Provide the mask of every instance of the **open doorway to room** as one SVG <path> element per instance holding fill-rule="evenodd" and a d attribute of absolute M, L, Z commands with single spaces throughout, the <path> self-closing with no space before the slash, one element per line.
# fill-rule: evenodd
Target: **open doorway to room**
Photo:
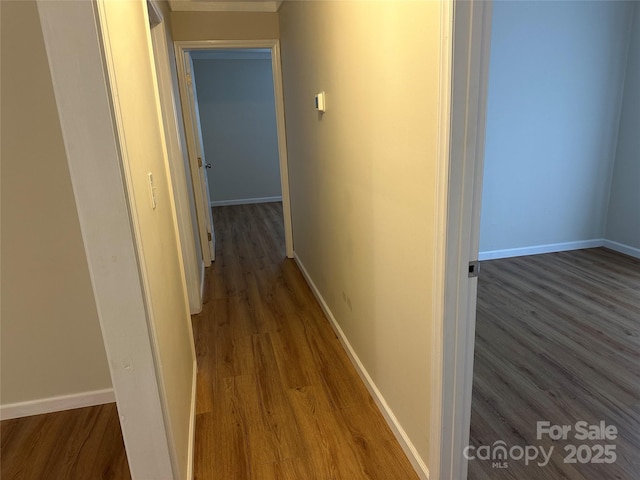
<path fill-rule="evenodd" d="M 228 250 L 239 246 L 239 232 L 252 242 L 263 243 L 263 253 L 278 262 L 285 257 L 284 218 L 282 203 L 282 187 L 278 143 L 278 136 L 271 50 L 264 49 L 228 49 L 191 51 L 193 83 L 202 138 L 210 202 L 216 231 L 218 256 Z"/>
<path fill-rule="evenodd" d="M 636 186 L 640 178 L 638 131 L 640 118 L 640 6 L 631 2 L 494 2 L 492 19 L 479 260 L 483 261 L 478 286 L 468 479 L 636 478 L 640 445 L 640 200 Z"/>
<path fill-rule="evenodd" d="M 211 205 L 218 206 L 276 202 L 282 201 L 273 79 L 270 49 L 236 49 L 232 50 L 206 50 L 192 53 L 194 81 L 198 92 L 198 106 L 205 153 L 212 166 L 208 171 Z"/>
<path fill-rule="evenodd" d="M 225 248 L 220 233 L 243 224 L 248 226 L 249 217 L 255 217 L 253 221 L 269 227 L 263 232 L 248 232 L 249 239 L 270 243 L 269 253 L 279 259 L 293 256 L 290 204 L 279 50 L 278 41 L 212 41 L 208 42 L 176 42 L 176 48 L 188 141 L 192 160 L 192 172 L 200 179 L 202 216 L 209 216 L 211 260 Z M 227 231 L 226 239 L 233 232 Z M 218 224 L 218 218 L 224 223 Z"/>

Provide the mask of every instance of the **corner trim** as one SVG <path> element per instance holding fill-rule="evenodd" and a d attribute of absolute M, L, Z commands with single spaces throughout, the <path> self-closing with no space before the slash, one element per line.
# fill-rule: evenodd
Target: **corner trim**
<path fill-rule="evenodd" d="M 479 261 L 523 256 L 557 252 L 600 247 L 605 246 L 608 240 L 602 239 L 593 239 L 589 240 L 549 244 L 526 247 L 497 250 L 480 252 L 478 256 Z M 616 242 L 610 242 L 612 245 Z"/>
<path fill-rule="evenodd" d="M 211 201 L 210 204 L 211 207 L 226 206 L 238 205 L 251 204 L 265 203 L 276 202 L 281 202 L 284 198 L 281 196 L 275 196 L 271 197 L 263 197 L 240 199 L 229 200 L 215 201 Z"/>
<path fill-rule="evenodd" d="M 634 257 L 640 259 L 640 249 L 624 244 L 610 240 L 606 239 L 605 238 L 603 246 L 608 249 Z"/>
<path fill-rule="evenodd" d="M 407 456 L 419 477 L 423 480 L 429 480 L 429 471 L 426 465 L 420 456 L 383 396 L 366 370 L 332 313 L 324 299 L 295 251 L 293 253 L 294 258 L 305 279 L 328 319 L 361 379 L 362 379 L 403 450 Z"/>
<path fill-rule="evenodd" d="M 40 399 L 3 405 L 0 406 L 0 420 L 4 420 L 63 411 L 73 409 L 112 403 L 116 401 L 113 388 L 85 392 L 67 395 L 51 397 Z"/>

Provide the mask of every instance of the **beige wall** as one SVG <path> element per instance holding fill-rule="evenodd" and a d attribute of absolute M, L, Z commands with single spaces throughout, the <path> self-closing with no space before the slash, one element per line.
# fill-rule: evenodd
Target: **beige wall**
<path fill-rule="evenodd" d="M 171 20 L 173 37 L 175 41 L 230 40 L 241 40 L 274 39 L 279 38 L 278 13 L 248 12 L 171 12 Z"/>
<path fill-rule="evenodd" d="M 148 298 L 150 321 L 156 357 L 156 368 L 161 387 L 169 434 L 175 450 L 179 478 L 186 479 L 188 470 L 191 413 L 195 360 L 191 327 L 181 261 L 179 240 L 168 165 L 164 152 L 158 100 L 154 92 L 153 61 L 150 39 L 145 28 L 145 2 L 103 2 L 103 30 L 109 32 L 109 45 L 106 49 L 112 90 L 117 101 L 115 108 L 123 154 L 134 227 L 136 231 L 145 291 Z M 153 175 L 157 204 L 152 208 L 148 177 L 149 172 Z M 138 60 L 134 63 L 130 62 L 132 57 Z"/>
<path fill-rule="evenodd" d="M 86 260 L 38 15 L 35 2 L 17 2 L 1 1 L 1 140 L 1 218 L 2 239 L 1 260 L 1 405 L 110 388 L 111 382 Z"/>
<path fill-rule="evenodd" d="M 440 28 L 440 2 L 389 2 L 285 2 L 280 10 L 280 23 L 295 250 L 363 364 L 423 460 L 428 466 L 432 322 L 434 253 L 436 216 L 436 153 Z M 327 110 L 322 117 L 314 109 L 314 93 L 325 90 Z"/>

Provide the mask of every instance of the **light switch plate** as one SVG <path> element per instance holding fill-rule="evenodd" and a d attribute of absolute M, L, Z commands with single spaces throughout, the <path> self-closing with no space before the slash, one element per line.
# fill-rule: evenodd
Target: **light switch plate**
<path fill-rule="evenodd" d="M 315 107 L 319 112 L 323 112 L 323 114 L 326 110 L 325 92 L 323 91 L 324 92 L 319 92 L 315 97 Z"/>

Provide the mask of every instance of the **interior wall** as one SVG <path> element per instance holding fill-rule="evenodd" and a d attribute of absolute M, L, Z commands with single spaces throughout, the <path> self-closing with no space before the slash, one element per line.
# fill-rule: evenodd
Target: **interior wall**
<path fill-rule="evenodd" d="M 592 240 L 604 237 L 621 106 L 628 43 L 633 2 L 494 2 L 493 15 L 483 195 L 481 220 L 480 251 L 486 252 Z"/>
<path fill-rule="evenodd" d="M 169 111 L 168 116 L 175 120 L 165 126 L 165 137 L 169 146 L 168 154 L 179 157 L 179 162 L 175 162 L 173 189 L 177 204 L 181 212 L 187 212 L 187 218 L 179 218 L 181 238 L 181 247 L 185 274 L 191 278 L 195 278 L 195 282 L 187 281 L 188 293 L 191 313 L 198 313 L 202 307 L 202 302 L 200 290 L 204 280 L 204 269 L 193 185 L 187 147 L 181 100 L 179 90 L 175 52 L 171 30 L 171 16 L 168 2 L 163 1 L 158 3 L 163 17 L 162 23 L 153 28 L 160 28 L 164 39 L 164 47 L 168 58 L 169 68 L 166 72 L 158 71 L 158 80 L 171 85 L 172 96 L 170 104 L 162 106 Z M 181 163 L 183 171 L 176 171 Z"/>
<path fill-rule="evenodd" d="M 198 102 L 206 160 L 213 165 L 208 171 L 211 203 L 239 203 L 260 199 L 273 199 L 282 195 L 281 189 L 272 67 L 270 58 L 256 59 L 194 59 L 194 77 L 198 94 Z"/>
<path fill-rule="evenodd" d="M 138 243 L 139 259 L 149 311 L 150 322 L 155 350 L 157 375 L 161 386 L 167 428 L 175 454 L 177 478 L 186 479 L 190 470 L 191 425 L 194 401 L 195 360 L 189 311 L 182 271 L 176 214 L 173 203 L 170 170 L 164 152 L 161 117 L 155 84 L 152 48 L 147 30 L 146 6 L 144 2 L 107 2 L 102 3 L 102 27 L 109 32 L 106 54 L 111 89 L 116 100 L 114 107 L 123 154 L 123 163 L 131 205 L 131 213 Z M 153 175 L 154 206 L 151 200 L 149 174 Z"/>
<path fill-rule="evenodd" d="M 172 32 L 174 41 L 230 40 L 242 40 L 275 39 L 279 38 L 279 20 L 278 13 L 273 12 L 189 12 L 177 11 L 171 13 Z"/>
<path fill-rule="evenodd" d="M 441 2 L 391 2 L 285 2 L 280 9 L 283 77 L 295 252 L 352 347 L 421 458 L 428 465 L 431 376 L 431 338 L 434 296 L 433 276 L 436 222 L 436 150 L 438 129 Z M 321 90 L 326 92 L 327 113 L 319 114 L 314 107 L 314 95 Z"/>
<path fill-rule="evenodd" d="M 82 239 L 37 8 L 33 1 L 1 1 L 1 157 L 2 161 L 1 192 L 1 222 L 2 238 L 1 261 L 1 390 L 0 403 L 3 407 L 14 403 L 37 401 L 57 396 L 78 394 L 111 388 L 111 381 Z"/>
<path fill-rule="evenodd" d="M 640 187 L 640 137 L 638 133 L 640 126 L 640 6 L 636 4 L 628 58 L 623 103 L 609 207 L 606 238 L 610 240 L 631 248 L 636 249 L 636 255 L 640 253 Z"/>

